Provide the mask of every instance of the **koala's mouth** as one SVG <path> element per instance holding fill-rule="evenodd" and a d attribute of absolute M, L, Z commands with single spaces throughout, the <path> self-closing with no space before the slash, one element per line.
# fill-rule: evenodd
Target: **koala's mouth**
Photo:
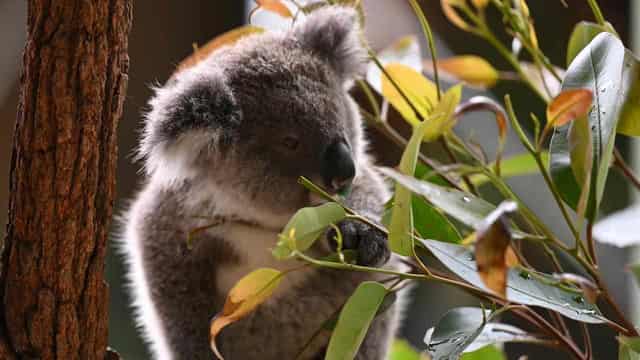
<path fill-rule="evenodd" d="M 330 201 L 328 200 L 322 196 L 314 192 L 309 191 L 308 201 L 310 206 L 318 206 L 326 203 Z"/>
<path fill-rule="evenodd" d="M 331 201 L 320 195 L 309 190 L 308 201 L 309 206 L 318 206 L 326 203 Z M 336 193 L 327 193 L 332 197 L 340 199 L 344 199 L 348 197 L 348 196 L 351 191 L 351 186 L 350 186 Z"/>

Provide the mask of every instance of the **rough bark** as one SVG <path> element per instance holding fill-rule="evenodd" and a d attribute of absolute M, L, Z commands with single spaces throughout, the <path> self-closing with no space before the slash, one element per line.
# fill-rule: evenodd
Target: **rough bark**
<path fill-rule="evenodd" d="M 107 353 L 108 288 L 103 278 L 106 244 L 114 197 L 117 152 L 116 131 L 125 97 L 128 69 L 127 38 L 131 23 L 131 0 L 28 0 L 27 41 L 24 54 L 19 106 L 13 144 L 10 180 L 9 217 L 0 266 L 0 359 L 104 359 Z"/>

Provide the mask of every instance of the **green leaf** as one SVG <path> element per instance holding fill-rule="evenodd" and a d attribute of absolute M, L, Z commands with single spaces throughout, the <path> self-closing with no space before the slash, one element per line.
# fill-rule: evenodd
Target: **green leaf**
<path fill-rule="evenodd" d="M 454 115 L 456 107 L 459 105 L 462 93 L 462 85 L 456 85 L 447 90 L 439 102 L 431 113 L 431 119 L 427 120 L 428 124 L 424 130 L 424 136 L 423 141 L 427 142 L 435 140 L 452 129 L 455 124 L 456 120 Z"/>
<path fill-rule="evenodd" d="M 567 65 L 568 67 L 582 49 L 586 47 L 593 39 L 597 35 L 602 32 L 607 32 L 607 28 L 598 24 L 586 21 L 582 21 L 575 26 L 569 40 L 567 52 Z"/>
<path fill-rule="evenodd" d="M 519 328 L 508 324 L 500 323 L 487 323 L 483 328 L 481 332 L 475 340 L 465 349 L 465 353 L 469 353 L 478 351 L 487 347 L 487 345 L 509 343 L 517 342 L 522 343 L 533 343 L 540 342 L 541 340 Z"/>
<path fill-rule="evenodd" d="M 421 360 L 421 357 L 417 350 L 414 349 L 408 342 L 404 340 L 400 340 L 396 339 L 392 344 L 390 352 L 387 360 Z"/>
<path fill-rule="evenodd" d="M 384 66 L 393 63 L 403 64 L 413 69 L 418 73 L 422 73 L 423 69 L 422 59 L 420 47 L 417 37 L 413 35 L 401 37 L 392 44 L 377 54 L 378 61 Z M 382 94 L 382 78 L 384 75 L 375 62 L 371 61 L 368 65 L 366 80 L 378 93 Z"/>
<path fill-rule="evenodd" d="M 470 359 L 482 359 L 479 354 L 490 353 L 496 353 L 491 351 L 485 350 L 489 345 L 511 342 L 534 343 L 542 341 L 542 340 L 517 327 L 511 325 L 500 323 L 491 323 L 492 318 L 486 310 L 487 322 L 478 326 L 479 333 L 475 330 L 478 324 L 477 318 L 481 318 L 482 314 L 481 309 L 475 308 L 458 308 L 448 314 L 433 328 L 427 330 L 424 340 L 430 350 L 434 352 L 447 352 L 455 349 L 452 348 L 467 343 L 461 353 L 468 353 Z M 434 331 L 438 326 L 443 327 L 454 333 L 449 342 L 443 342 L 447 336 L 442 336 L 440 340 L 433 340 Z M 452 315 L 461 316 L 469 316 L 471 319 L 465 319 L 462 324 Z M 456 331 L 456 327 L 462 327 L 469 337 L 465 337 L 461 332 Z M 453 354 L 459 354 L 456 350 Z M 499 350 L 497 354 L 503 354 Z M 472 338 L 469 336 L 476 336 Z"/>
<path fill-rule="evenodd" d="M 539 173 L 539 169 L 534 157 L 528 152 L 504 158 L 501 162 L 501 177 L 508 178 L 518 176 L 531 175 Z M 483 174 L 475 174 L 470 177 L 470 179 L 476 186 L 483 185 L 490 180 Z M 549 160 L 549 152 L 543 152 L 541 153 L 543 164 L 547 164 Z M 494 166 L 492 163 L 490 167 Z"/>
<path fill-rule="evenodd" d="M 272 251 L 272 253 L 276 258 L 281 259 L 288 257 L 293 250 L 303 251 L 307 250 L 326 229 L 330 225 L 338 222 L 346 217 L 344 209 L 338 203 L 328 203 L 315 207 L 309 207 L 298 210 L 289 221 L 280 235 L 280 240 Z"/>
<path fill-rule="evenodd" d="M 489 345 L 482 348 L 472 352 L 465 353 L 461 356 L 460 360 L 507 360 L 507 359 L 503 352 L 495 346 Z"/>
<path fill-rule="evenodd" d="M 506 299 L 514 303 L 541 307 L 555 311 L 571 319 L 588 323 L 601 323 L 606 321 L 596 306 L 585 299 L 579 289 L 560 284 L 558 280 L 549 275 L 537 273 L 529 273 L 524 270 L 513 268 L 507 274 L 507 288 Z M 477 266 L 472 252 L 463 246 L 430 240 L 420 240 L 421 244 L 428 248 L 435 257 L 454 273 L 469 283 L 486 291 L 490 291 L 483 283 L 477 271 Z"/>
<path fill-rule="evenodd" d="M 410 190 L 399 184 L 396 184 L 389 229 L 389 243 L 390 249 L 394 252 L 407 257 L 413 253 L 413 235 L 414 219 L 412 209 L 412 194 Z M 414 174 L 420 149 L 421 142 L 425 127 L 428 126 L 428 122 L 422 122 L 414 131 L 406 147 L 400 162 L 399 169 L 406 174 Z"/>
<path fill-rule="evenodd" d="M 330 340 L 325 359 L 328 360 L 335 360 L 354 359 L 369 327 L 384 299 L 388 291 L 383 285 L 375 282 L 362 282 L 358 287 L 350 298 L 348 299 L 341 312 L 335 329 Z"/>
<path fill-rule="evenodd" d="M 463 352 L 480 334 L 490 315 L 490 311 L 474 307 L 460 307 L 448 311 L 438 322 L 430 335 L 428 330 L 425 340 L 429 354 L 433 360 L 445 360 L 458 358 Z"/>
<path fill-rule="evenodd" d="M 401 174 L 390 168 L 380 168 L 379 171 L 398 182 L 396 186 L 401 185 L 406 188 L 425 199 L 429 203 L 463 224 L 476 230 L 484 224 L 484 220 L 490 213 L 496 209 L 496 206 L 482 199 L 470 194 L 454 189 L 433 184 L 429 182 L 423 181 Z M 509 228 L 514 239 L 521 239 L 525 238 L 541 240 L 545 238 L 523 232 L 515 227 Z"/>
<path fill-rule="evenodd" d="M 397 186 L 402 186 L 425 198 L 427 201 L 454 218 L 464 224 L 475 229 L 482 224 L 485 217 L 493 211 L 496 207 L 482 199 L 461 191 L 436 185 L 428 182 L 420 181 L 408 176 L 400 174 L 392 169 L 386 168 L 382 168 L 380 171 L 397 182 Z"/>
<path fill-rule="evenodd" d="M 412 198 L 412 206 L 415 229 L 421 237 L 435 239 L 442 241 L 454 243 L 460 243 L 462 239 L 461 235 L 452 223 L 447 216 L 420 197 L 414 195 Z"/>
<path fill-rule="evenodd" d="M 630 266 L 630 269 L 634 276 L 639 286 L 640 284 L 640 264 L 634 264 Z"/>
<path fill-rule="evenodd" d="M 640 360 L 640 337 L 632 337 L 618 336 L 619 346 L 619 360 Z"/>
<path fill-rule="evenodd" d="M 618 340 L 620 343 L 625 345 L 634 351 L 640 353 L 640 337 L 630 337 L 620 336 L 619 335 Z"/>
<path fill-rule="evenodd" d="M 638 70 L 637 62 L 625 48 L 618 38 L 609 33 L 601 33 L 575 57 L 567 71 L 563 84 L 563 89 L 585 88 L 591 90 L 594 96 L 594 105 L 589 115 L 589 126 L 592 131 L 594 181 L 590 181 L 593 188 L 593 208 L 597 210 L 601 201 L 611 161 L 619 119 L 634 108 L 626 105 L 629 99 L 629 95 L 636 92 L 631 86 Z M 550 169 L 553 180 L 567 204 L 576 209 L 581 192 L 581 188 L 572 170 L 571 163 L 569 133 L 573 123 L 555 129 L 550 146 Z M 595 215 L 596 211 L 590 211 L 592 219 Z"/>

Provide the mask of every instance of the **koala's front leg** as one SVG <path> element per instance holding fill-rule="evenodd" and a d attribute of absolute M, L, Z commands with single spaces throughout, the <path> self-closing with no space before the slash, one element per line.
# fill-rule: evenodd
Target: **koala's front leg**
<path fill-rule="evenodd" d="M 351 249 L 357 252 L 357 261 L 360 265 L 371 266 L 382 266 L 390 259 L 390 253 L 386 234 L 370 224 L 354 219 L 348 219 L 337 224 L 343 239 L 343 249 Z M 346 205 L 353 209 L 360 215 L 375 223 L 379 223 L 384 209 L 384 204 L 388 199 L 390 195 L 380 175 L 368 167 L 365 167 L 356 178 L 346 199 Z M 333 228 L 327 232 L 327 239 L 334 250 L 336 246 L 336 232 Z"/>

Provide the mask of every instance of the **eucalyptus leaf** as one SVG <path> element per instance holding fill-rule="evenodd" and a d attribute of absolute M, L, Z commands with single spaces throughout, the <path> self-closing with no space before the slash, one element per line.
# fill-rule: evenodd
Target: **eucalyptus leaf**
<path fill-rule="evenodd" d="M 412 195 L 412 206 L 414 222 L 414 228 L 421 237 L 436 239 L 447 242 L 456 243 L 461 243 L 462 237 L 454 225 L 447 216 L 420 197 Z"/>
<path fill-rule="evenodd" d="M 316 207 L 309 207 L 298 210 L 289 221 L 280 235 L 280 240 L 272 252 L 275 257 L 279 259 L 285 258 L 289 256 L 293 250 L 303 251 L 307 250 L 326 229 L 330 225 L 338 222 L 346 217 L 346 212 L 338 203 L 327 203 Z"/>
<path fill-rule="evenodd" d="M 325 358 L 325 360 L 335 360 L 354 359 L 371 323 L 384 300 L 388 292 L 384 286 L 376 282 L 362 282 L 358 287 L 349 299 L 348 299 L 341 312 L 336 326 L 329 343 Z"/>
<path fill-rule="evenodd" d="M 421 357 L 417 350 L 412 347 L 407 341 L 403 340 L 396 340 L 392 344 L 389 354 L 388 360 L 421 360 Z"/>
<path fill-rule="evenodd" d="M 501 178 L 507 178 L 519 176 L 539 174 L 539 169 L 534 157 L 529 152 L 525 153 L 514 155 L 501 160 Z M 484 184 L 490 180 L 484 174 L 475 174 L 470 176 L 470 180 L 477 186 Z M 546 151 L 541 153 L 543 164 L 547 164 L 549 159 L 549 155 Z M 493 167 L 494 163 L 489 166 Z"/>
<path fill-rule="evenodd" d="M 568 67 L 581 50 L 589 44 L 595 36 L 602 32 L 608 32 L 607 28 L 598 24 L 586 21 L 582 21 L 575 26 L 570 36 L 567 51 L 567 65 Z"/>
<path fill-rule="evenodd" d="M 640 285 L 640 264 L 632 264 L 634 265 L 630 265 L 630 269 L 634 276 L 638 285 Z"/>
<path fill-rule="evenodd" d="M 414 218 L 412 208 L 412 194 L 410 190 L 398 183 L 395 187 L 395 194 L 393 200 L 391 216 L 388 236 L 390 249 L 394 252 L 407 257 L 413 253 L 413 238 Z M 416 168 L 418 156 L 423 135 L 428 123 L 423 121 L 419 126 L 415 128 L 402 156 L 399 167 L 400 170 L 406 174 L 414 174 Z"/>
<path fill-rule="evenodd" d="M 487 322 L 482 328 L 480 332 L 477 336 L 463 351 L 463 353 L 471 353 L 486 347 L 487 345 L 508 343 L 509 342 L 520 342 L 533 343 L 540 342 L 540 339 L 517 327 L 508 324 Z M 427 330 L 424 341 L 427 345 L 430 343 L 435 328 Z"/>
<path fill-rule="evenodd" d="M 570 288 L 565 285 L 560 286 L 559 282 L 550 275 L 537 273 L 533 274 L 521 269 L 511 268 L 508 273 L 506 299 L 514 303 L 541 307 L 555 311 L 569 318 L 586 323 L 602 323 L 606 321 L 596 306 L 585 299 L 578 288 Z M 423 245 L 450 270 L 462 279 L 475 286 L 486 291 L 491 292 L 483 283 L 477 271 L 477 266 L 472 252 L 464 246 L 445 243 L 433 240 L 419 240 Z"/>
<path fill-rule="evenodd" d="M 383 168 L 379 170 L 385 175 L 393 179 L 399 184 L 413 192 L 424 197 L 427 201 L 462 223 L 475 229 L 483 223 L 484 218 L 492 212 L 496 207 L 482 199 L 458 190 L 444 187 L 420 180 L 401 174 L 390 168 Z"/>
<path fill-rule="evenodd" d="M 476 307 L 459 307 L 448 311 L 438 322 L 435 327 L 426 332 L 425 341 L 427 345 L 427 351 L 433 360 L 446 360 L 458 358 L 464 351 L 480 334 L 490 315 L 490 311 L 481 309 Z"/>
<path fill-rule="evenodd" d="M 618 336 L 619 348 L 619 360 L 640 360 L 640 337 L 632 337 Z"/>
<path fill-rule="evenodd" d="M 578 54 L 569 67 L 562 85 L 563 90 L 581 88 L 591 90 L 594 96 L 594 104 L 588 118 L 592 134 L 594 179 L 591 183 L 593 190 L 593 208 L 597 210 L 601 201 L 612 157 L 618 123 L 621 117 L 634 113 L 634 105 L 628 105 L 630 95 L 638 92 L 631 86 L 637 83 L 638 63 L 624 47 L 620 40 L 610 33 L 605 32 L 599 34 Z M 573 172 L 571 164 L 569 132 L 573 123 L 555 129 L 550 146 L 550 169 L 553 180 L 567 204 L 576 209 L 580 196 L 581 188 Z M 595 217 L 597 211 L 590 211 L 591 219 Z"/>
<path fill-rule="evenodd" d="M 461 356 L 460 360 L 507 360 L 507 359 L 503 351 L 499 349 L 493 345 L 489 345 L 480 349 L 470 352 L 465 353 Z"/>
<path fill-rule="evenodd" d="M 423 69 L 422 59 L 420 47 L 417 37 L 414 35 L 408 35 L 397 40 L 392 44 L 377 54 L 378 61 L 384 66 L 393 63 L 402 64 L 414 69 L 417 73 L 422 73 Z M 380 94 L 382 94 L 382 72 L 377 65 L 373 61 L 368 64 L 366 78 L 367 82 Z"/>
<path fill-rule="evenodd" d="M 640 245 L 640 233 L 637 228 L 638 222 L 640 218 L 640 204 L 636 204 L 622 210 L 609 215 L 596 223 L 593 228 L 593 236 L 599 242 L 618 247 L 623 247 L 636 245 Z"/>

